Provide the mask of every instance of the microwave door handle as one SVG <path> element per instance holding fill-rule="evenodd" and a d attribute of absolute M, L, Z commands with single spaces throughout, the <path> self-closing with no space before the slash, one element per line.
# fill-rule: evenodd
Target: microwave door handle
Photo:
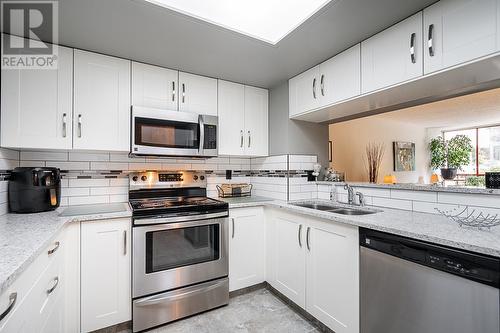
<path fill-rule="evenodd" d="M 204 137 L 204 123 L 203 116 L 201 115 L 199 115 L 199 124 L 200 130 L 199 147 L 199 155 L 203 155 Z"/>

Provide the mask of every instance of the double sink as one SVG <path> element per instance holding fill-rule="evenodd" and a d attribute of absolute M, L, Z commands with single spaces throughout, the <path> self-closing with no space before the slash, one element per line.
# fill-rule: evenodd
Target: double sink
<path fill-rule="evenodd" d="M 300 207 L 307 208 L 334 213 L 344 215 L 364 215 L 373 214 L 379 212 L 378 210 L 371 210 L 360 208 L 355 208 L 338 205 L 332 204 L 331 205 L 311 202 L 305 203 L 292 203 L 292 205 Z"/>

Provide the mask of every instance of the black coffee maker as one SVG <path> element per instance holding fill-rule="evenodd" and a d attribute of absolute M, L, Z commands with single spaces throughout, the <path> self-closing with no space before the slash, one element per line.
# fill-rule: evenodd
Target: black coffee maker
<path fill-rule="evenodd" d="M 8 190 L 9 207 L 11 212 L 16 213 L 34 213 L 53 210 L 59 207 L 61 191 L 60 170 L 57 168 L 50 168 L 42 167 L 38 168 L 26 167 L 18 167 L 13 170 L 10 176 Z"/>

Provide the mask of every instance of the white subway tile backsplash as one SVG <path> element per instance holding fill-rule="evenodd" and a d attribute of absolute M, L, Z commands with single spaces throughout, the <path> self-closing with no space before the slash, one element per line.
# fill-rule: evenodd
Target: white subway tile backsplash
<path fill-rule="evenodd" d="M 162 164 L 158 162 L 156 163 L 128 163 L 128 170 L 131 171 L 137 171 L 156 170 L 160 170 L 162 166 Z"/>
<path fill-rule="evenodd" d="M 20 161 L 20 167 L 45 167 L 46 162 L 44 161 L 35 161 L 27 160 L 25 161 Z"/>
<path fill-rule="evenodd" d="M 108 179 L 68 179 L 69 183 L 68 186 L 71 187 L 92 187 L 105 186 L 109 186 L 110 184 L 110 180 Z"/>
<path fill-rule="evenodd" d="M 124 202 L 128 202 L 128 194 L 119 194 L 115 195 L 110 195 L 109 198 L 109 202 L 112 203 Z"/>
<path fill-rule="evenodd" d="M 408 200 L 403 200 L 386 198 L 378 197 L 372 197 L 372 205 L 374 206 L 385 207 L 404 210 L 412 210 L 412 201 Z"/>
<path fill-rule="evenodd" d="M 68 161 L 68 152 L 48 151 L 21 151 L 20 154 L 20 160 L 28 160 L 49 161 Z"/>
<path fill-rule="evenodd" d="M 129 157 L 128 153 L 110 153 L 110 157 L 109 161 L 114 162 L 144 162 L 147 160 L 143 157 Z"/>
<path fill-rule="evenodd" d="M 413 204 L 413 211 L 427 213 L 435 214 L 439 214 L 439 212 L 437 212 L 435 208 L 437 208 L 444 211 L 449 211 L 455 209 L 464 209 L 465 207 L 466 206 L 447 204 L 443 204 L 434 202 L 414 201 Z M 459 210 L 457 213 L 460 212 Z"/>
<path fill-rule="evenodd" d="M 21 159 L 20 158 L 20 154 L 19 151 L 14 150 L 5 148 L 0 148 L 0 159 L 17 160 Z"/>
<path fill-rule="evenodd" d="M 77 205 L 92 204 L 109 203 L 109 196 L 105 195 L 103 196 L 88 196 L 72 197 L 68 197 L 68 205 Z"/>
<path fill-rule="evenodd" d="M 112 178 L 110 179 L 109 180 L 109 186 L 129 186 L 129 178 Z"/>
<path fill-rule="evenodd" d="M 362 193 L 366 196 L 380 197 L 383 198 L 390 198 L 391 193 L 389 189 L 383 189 L 369 188 L 359 187 L 355 187 L 355 191 L 361 192 Z M 348 192 L 344 190 L 346 194 Z"/>
<path fill-rule="evenodd" d="M 391 198 L 396 199 L 401 199 L 417 201 L 436 202 L 437 202 L 437 192 L 412 191 L 408 190 L 396 190 L 390 189 Z"/>
<path fill-rule="evenodd" d="M 47 161 L 46 164 L 47 167 L 54 167 L 58 168 L 62 170 L 74 170 L 79 171 L 86 170 L 90 170 L 90 162 L 73 162 L 53 161 Z"/>
<path fill-rule="evenodd" d="M 120 162 L 90 162 L 90 166 L 91 170 L 101 171 L 116 170 L 121 171 L 128 170 L 129 166 L 129 164 L 128 163 Z"/>
<path fill-rule="evenodd" d="M 129 187 L 113 187 L 109 186 L 111 187 L 100 187 L 90 188 L 90 195 L 94 196 L 97 195 L 109 195 L 128 194 Z"/>
<path fill-rule="evenodd" d="M 69 152 L 69 161 L 110 161 L 110 154 L 106 152 L 104 153 L 100 153 L 80 152 Z"/>
<path fill-rule="evenodd" d="M 475 206 L 496 208 L 500 208 L 500 200 L 499 196 L 492 195 L 474 194 L 469 194 L 449 193 L 440 192 L 438 195 L 438 203 L 444 203 L 462 205 L 470 205 Z"/>
<path fill-rule="evenodd" d="M 61 196 L 63 197 L 82 196 L 89 196 L 90 194 L 90 188 L 84 187 L 62 187 L 61 190 Z"/>

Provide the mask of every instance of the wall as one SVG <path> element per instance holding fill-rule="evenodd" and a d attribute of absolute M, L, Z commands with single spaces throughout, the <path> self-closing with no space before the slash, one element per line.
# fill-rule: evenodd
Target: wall
<path fill-rule="evenodd" d="M 347 181 L 368 181 L 365 158 L 365 148 L 368 143 L 385 143 L 385 153 L 383 158 L 379 175 L 379 181 L 383 181 L 383 176 L 387 174 L 394 174 L 399 183 L 416 183 L 420 175 L 424 177 L 425 182 L 429 182 L 430 175 L 429 164 L 429 155 L 427 147 L 427 132 L 425 128 L 400 121 L 385 119 L 381 116 L 373 116 L 330 125 L 329 130 L 330 139 L 333 143 L 333 166 L 335 170 L 346 172 L 345 173 Z M 395 172 L 393 168 L 393 141 L 403 141 L 415 143 L 416 149 L 416 171 L 408 172 Z"/>
<path fill-rule="evenodd" d="M 316 155 L 320 164 L 324 166 L 328 166 L 328 125 L 292 120 L 289 119 L 289 101 L 288 80 L 270 89 L 269 125 L 270 155 L 292 154 L 303 155 Z"/>
<path fill-rule="evenodd" d="M 11 149 L 0 148 L 0 215 L 5 215 L 8 211 L 8 181 L 5 179 L 8 179 L 8 172 L 14 168 L 19 166 L 19 152 Z"/>

